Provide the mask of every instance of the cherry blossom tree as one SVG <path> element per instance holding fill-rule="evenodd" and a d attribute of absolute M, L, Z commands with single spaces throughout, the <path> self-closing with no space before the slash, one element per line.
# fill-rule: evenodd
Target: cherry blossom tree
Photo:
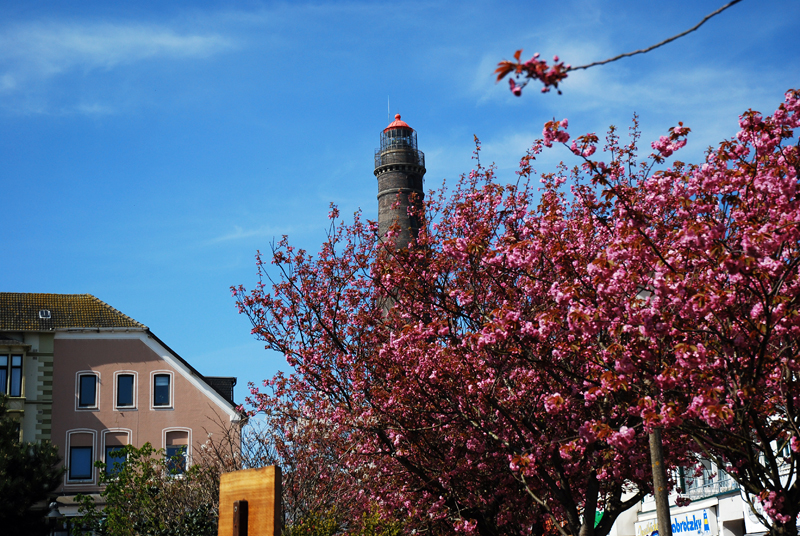
<path fill-rule="evenodd" d="M 568 302 L 553 298 L 553 288 L 580 277 L 611 235 L 591 222 L 592 215 L 581 207 L 569 208 L 555 178 L 548 179 L 547 193 L 538 209 L 532 206 L 538 191 L 527 183 L 502 187 L 494 182 L 494 169 L 477 167 L 448 198 L 444 192 L 428 203 L 429 223 L 412 248 L 399 250 L 378 239 L 372 224 L 337 225 L 316 260 L 283 241 L 273 250 L 273 261 L 283 274 L 268 293 L 264 281 L 248 296 L 241 287 L 236 292 L 257 333 L 273 348 L 285 354 L 298 374 L 285 389 L 313 401 L 307 409 L 340 426 L 358 449 L 357 464 L 366 460 L 379 469 L 381 483 L 372 490 L 379 502 L 419 520 L 433 520 L 483 534 L 542 532 L 546 526 L 566 534 L 606 534 L 618 515 L 642 498 L 649 489 L 646 440 L 639 417 L 620 410 L 633 402 L 622 392 L 585 401 L 581 394 L 587 383 L 599 388 L 607 371 L 590 359 L 591 345 L 582 345 L 565 324 Z M 604 514 L 595 528 L 596 512 Z"/>
<path fill-rule="evenodd" d="M 508 261 L 508 248 L 523 240 L 532 255 L 554 258 L 558 253 L 536 235 L 539 226 L 551 228 L 564 199 L 554 191 L 537 216 L 529 211 L 535 188 L 497 186 L 492 169 L 477 168 L 450 197 L 429 203 L 429 210 L 441 210 L 438 220 L 421 233 L 414 248 L 400 250 L 378 247 L 373 226 L 336 226 L 318 259 L 312 259 L 283 242 L 272 257 L 282 268 L 283 279 L 275 283 L 271 294 L 237 291 L 260 336 L 287 356 L 299 375 L 289 387 L 292 393 L 304 393 L 325 421 L 339 424 L 359 451 L 355 463 L 367 461 L 379 469 L 380 484 L 371 491 L 387 508 L 402 510 L 418 521 L 429 519 L 486 534 L 541 532 L 546 523 L 566 534 L 606 534 L 617 515 L 641 499 L 649 488 L 648 464 L 629 462 L 646 460 L 646 436 L 635 431 L 640 418 L 615 411 L 615 396 L 599 397 L 589 406 L 576 397 L 589 377 L 599 385 L 602 372 L 584 359 L 584 349 L 559 352 L 569 334 L 559 320 L 567 311 L 549 296 L 552 279 L 579 257 L 596 255 L 591 238 L 580 236 L 587 251 L 562 252 L 558 268 L 547 261 L 532 266 L 520 254 Z M 520 323 L 520 317 L 534 318 L 538 314 L 549 315 L 548 335 L 540 340 L 532 327 Z M 577 223 L 574 230 L 558 230 L 592 234 L 592 230 Z M 597 509 L 605 513 L 598 527 L 594 527 Z"/>
<path fill-rule="evenodd" d="M 648 433 L 662 429 L 667 463 L 684 465 L 700 454 L 725 467 L 761 507 L 773 534 L 796 534 L 797 488 L 796 342 L 798 266 L 797 146 L 791 144 L 800 100 L 792 91 L 774 116 L 745 113 L 738 138 L 724 142 L 700 165 L 664 164 L 685 142 L 689 129 L 680 124 L 652 145 L 655 152 L 639 162 L 636 133 L 623 145 L 613 128 L 597 157 L 598 136 L 589 133 L 570 142 L 567 121 L 551 121 L 523 160 L 515 183 L 499 184 L 493 168 L 479 165 L 452 190 L 426 196 L 420 233 L 407 249 L 377 235 L 377 226 L 356 214 L 353 225 L 342 224 L 334 207 L 329 237 L 315 258 L 282 240 L 272 248 L 271 264 L 258 257 L 259 283 L 253 291 L 233 289 L 257 336 L 285 355 L 295 374 L 279 381 L 281 396 L 291 396 L 306 417 L 327 427 L 348 450 L 346 468 L 369 467 L 371 476 L 360 490 L 389 511 L 407 516 L 417 528 L 461 530 L 485 535 L 547 533 L 587 536 L 607 534 L 617 516 L 651 490 Z M 541 175 L 538 188 L 532 182 L 537 154 L 559 143 L 573 151 L 578 165 Z M 264 409 L 262 394 L 253 388 L 254 409 Z"/>
<path fill-rule="evenodd" d="M 713 460 L 740 484 L 751 502 L 759 503 L 756 512 L 773 534 L 795 534 L 800 498 L 798 483 L 798 360 L 800 236 L 800 200 L 798 196 L 798 148 L 794 131 L 800 124 L 798 92 L 790 91 L 777 111 L 767 118 L 751 109 L 740 117 L 741 132 L 708 154 L 704 163 L 695 167 L 676 162 L 673 168 L 630 181 L 621 161 L 585 163 L 600 198 L 585 197 L 600 221 L 613 222 L 615 237 L 591 265 L 590 271 L 600 299 L 589 305 L 578 292 L 570 295 L 581 322 L 574 328 L 589 332 L 613 330 L 620 334 L 616 346 L 600 349 L 617 382 L 646 387 L 639 401 L 644 425 L 670 428 L 695 444 L 698 454 Z M 653 161 L 661 162 L 683 146 L 688 130 L 681 125 L 654 143 Z"/>

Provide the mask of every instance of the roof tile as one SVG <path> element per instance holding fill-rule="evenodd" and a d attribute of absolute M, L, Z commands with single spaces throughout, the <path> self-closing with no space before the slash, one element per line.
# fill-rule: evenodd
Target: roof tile
<path fill-rule="evenodd" d="M 147 329 L 147 327 L 124 314 L 90 294 L 5 293 L 0 293 L 0 331 L 48 331 L 71 328 L 132 328 Z M 50 318 L 42 318 L 39 311 L 50 311 Z"/>

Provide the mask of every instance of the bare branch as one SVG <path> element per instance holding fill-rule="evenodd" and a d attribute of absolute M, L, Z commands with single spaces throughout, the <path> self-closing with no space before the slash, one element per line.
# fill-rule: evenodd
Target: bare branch
<path fill-rule="evenodd" d="M 617 56 L 604 60 L 591 63 L 586 65 L 570 67 L 566 69 L 566 72 L 586 69 L 594 66 L 603 65 L 623 58 L 645 53 L 649 52 L 680 38 L 700 28 L 705 22 L 741 1 L 742 0 L 733 0 L 705 17 L 695 26 L 683 32 L 647 48 L 621 54 Z"/>

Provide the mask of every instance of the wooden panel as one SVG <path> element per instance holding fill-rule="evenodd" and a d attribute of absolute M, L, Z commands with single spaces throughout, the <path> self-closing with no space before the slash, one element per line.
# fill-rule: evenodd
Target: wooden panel
<path fill-rule="evenodd" d="M 234 528 L 234 501 L 247 501 L 247 527 L 249 536 L 280 536 L 281 526 L 281 472 L 279 467 L 275 466 L 262 468 L 238 471 L 221 475 L 218 532 L 218 536 L 232 536 Z"/>

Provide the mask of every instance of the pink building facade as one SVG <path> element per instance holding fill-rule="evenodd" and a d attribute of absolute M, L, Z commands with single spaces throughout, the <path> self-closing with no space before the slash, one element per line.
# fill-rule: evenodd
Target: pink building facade
<path fill-rule="evenodd" d="M 57 494 L 59 509 L 66 516 L 75 515 L 78 510 L 71 497 L 79 493 L 100 493 L 99 469 L 93 466 L 98 461 L 114 464 L 114 449 L 127 444 L 138 446 L 148 443 L 175 458 L 179 470 L 191 465 L 194 454 L 208 438 L 208 434 L 219 433 L 221 427 L 242 426 L 243 418 L 232 399 L 235 378 L 205 377 L 159 339 L 146 327 L 91 295 L 0 293 L 0 385 L 0 390 L 8 396 L 12 417 L 19 421 L 21 439 L 25 441 L 49 440 L 56 445 L 67 469 Z"/>

